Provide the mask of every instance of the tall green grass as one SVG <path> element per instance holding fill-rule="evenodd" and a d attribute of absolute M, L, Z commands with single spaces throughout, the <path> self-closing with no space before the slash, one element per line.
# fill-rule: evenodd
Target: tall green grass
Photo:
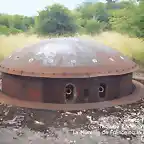
<path fill-rule="evenodd" d="M 5 26 L 1 25 L 0 26 L 0 34 L 4 34 L 7 35 L 14 34 L 21 33 L 24 32 L 15 28 L 9 28 Z"/>

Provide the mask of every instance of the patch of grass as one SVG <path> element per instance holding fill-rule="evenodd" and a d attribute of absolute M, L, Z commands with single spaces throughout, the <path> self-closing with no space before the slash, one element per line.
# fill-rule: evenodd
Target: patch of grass
<path fill-rule="evenodd" d="M 126 35 L 122 35 L 118 33 L 114 32 L 105 32 L 98 35 L 93 36 L 94 39 L 103 43 L 105 43 L 104 44 L 116 49 L 124 54 L 134 58 L 139 61 L 139 62 L 144 63 L 144 41 L 140 40 L 142 39 L 134 38 L 130 38 L 130 37 Z M 44 38 L 41 37 L 41 38 L 35 35 L 18 34 L 16 35 L 11 35 L 7 36 L 1 35 L 0 38 L 0 60 L 9 55 L 16 49 L 24 47 L 26 45 L 32 44 L 37 42 Z M 86 35 L 82 35 L 82 37 L 86 37 L 91 38 L 91 36 Z"/>

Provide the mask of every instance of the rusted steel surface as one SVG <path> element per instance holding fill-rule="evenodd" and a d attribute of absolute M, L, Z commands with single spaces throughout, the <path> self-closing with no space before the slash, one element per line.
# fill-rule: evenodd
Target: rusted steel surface
<path fill-rule="evenodd" d="M 128 95 L 133 92 L 132 85 L 132 73 L 118 76 L 108 76 L 92 78 L 83 78 L 79 79 L 75 78 L 71 79 L 67 78 L 68 79 L 57 78 L 53 79 L 47 78 L 37 78 L 31 77 L 15 76 L 3 73 L 2 76 L 2 92 L 10 96 L 11 97 L 23 100 L 32 101 L 37 101 L 47 103 L 66 103 L 65 93 L 65 89 L 66 85 L 70 83 L 71 84 L 75 87 L 74 94 L 72 97 L 75 96 L 73 103 L 87 103 L 103 101 L 110 100 Z M 103 94 L 103 97 L 101 97 L 99 92 L 99 88 L 102 83 L 106 86 L 105 91 Z M 85 97 L 85 90 L 87 89 L 88 93 Z"/>
<path fill-rule="evenodd" d="M 32 101 L 42 101 L 42 92 L 43 88 L 42 86 L 41 79 L 28 77 L 16 76 L 11 75 L 7 74 L 2 74 L 2 91 L 6 94 L 7 94 L 12 97 L 17 97 L 18 99 Z"/>
<path fill-rule="evenodd" d="M 2 103 L 14 105 L 22 107 L 32 108 L 36 109 L 40 109 L 57 110 L 62 110 L 66 111 L 70 110 L 78 110 L 102 108 L 110 107 L 120 105 L 129 104 L 137 101 L 144 97 L 143 92 L 144 94 L 144 85 L 136 81 L 133 81 L 134 84 L 136 88 L 135 89 L 133 93 L 127 96 L 122 97 L 111 101 L 107 101 L 101 102 L 92 103 L 74 104 L 55 104 L 49 103 L 35 102 L 31 102 L 15 99 L 17 98 L 12 98 L 1 92 L 0 93 L 0 102 Z"/>
<path fill-rule="evenodd" d="M 88 40 L 84 38 L 77 38 L 74 37 L 70 38 L 54 38 L 43 41 L 34 45 L 28 46 L 15 52 L 10 56 L 4 60 L 0 64 L 0 71 L 11 74 L 27 76 L 40 77 L 64 78 L 76 78 L 91 77 L 111 75 L 119 75 L 123 74 L 130 73 L 138 69 L 138 66 L 132 61 L 117 51 L 111 48 L 98 43 L 94 40 Z"/>

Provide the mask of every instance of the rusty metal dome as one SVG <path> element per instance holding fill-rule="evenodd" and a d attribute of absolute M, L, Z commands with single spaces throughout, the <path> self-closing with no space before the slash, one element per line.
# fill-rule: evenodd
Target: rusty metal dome
<path fill-rule="evenodd" d="M 38 77 L 68 78 L 80 77 L 93 77 L 100 76 L 115 75 L 119 75 L 133 72 L 133 71 L 137 70 L 138 66 L 132 61 L 128 58 L 116 50 L 109 47 L 101 44 L 93 40 L 82 38 L 72 37 L 67 38 L 54 38 L 42 41 L 36 44 L 25 47 L 23 49 L 19 49 L 10 56 L 4 60 L 0 64 L 0 71 L 5 73 L 18 75 Z"/>

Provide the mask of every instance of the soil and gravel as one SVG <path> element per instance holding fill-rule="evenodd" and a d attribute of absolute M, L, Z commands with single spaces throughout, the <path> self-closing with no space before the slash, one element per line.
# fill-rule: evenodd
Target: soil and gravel
<path fill-rule="evenodd" d="M 28 109 L 19 108 L 11 106 L 1 105 L 0 108 L 0 144 L 11 144 L 9 143 L 18 144 L 40 144 L 38 143 L 45 144 L 49 143 L 58 144 L 81 144 L 79 143 L 88 144 L 120 144 L 132 144 L 139 143 L 139 144 L 144 142 L 144 100 L 143 100 L 131 105 L 120 106 L 104 109 L 90 110 L 84 111 L 66 112 L 54 111 L 44 111 Z"/>

